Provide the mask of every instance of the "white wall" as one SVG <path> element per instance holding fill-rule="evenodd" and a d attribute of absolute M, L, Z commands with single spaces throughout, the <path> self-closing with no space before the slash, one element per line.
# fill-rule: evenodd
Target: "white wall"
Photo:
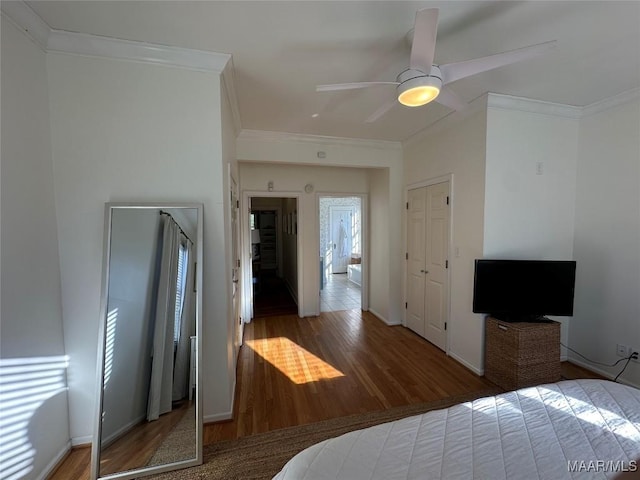
<path fill-rule="evenodd" d="M 92 432 L 95 396 L 96 352 L 101 284 L 104 203 L 109 201 L 190 202 L 204 203 L 203 318 L 203 373 L 204 415 L 215 415 L 230 409 L 229 348 L 228 301 L 227 288 L 221 286 L 221 280 L 228 276 L 225 248 L 225 203 L 228 193 L 222 186 L 227 174 L 221 151 L 221 96 L 219 75 L 141 63 L 50 53 L 47 58 L 56 198 L 62 279 L 65 343 L 70 360 L 69 394 L 71 436 L 75 443 L 87 442 Z"/>
<path fill-rule="evenodd" d="M 335 166 L 364 169 L 375 168 L 388 168 L 388 212 L 400 212 L 402 202 L 402 171 L 403 167 L 401 145 L 397 143 L 306 136 L 244 131 L 239 136 L 237 142 L 237 155 L 239 160 L 289 165 Z M 369 228 L 375 228 L 376 222 L 385 222 L 389 225 L 387 230 L 389 258 L 380 275 L 370 275 L 370 289 L 387 292 L 379 299 L 378 312 L 388 311 L 388 316 L 382 319 L 391 324 L 400 323 L 404 312 L 401 283 L 404 248 L 402 244 L 401 215 L 393 215 L 388 218 L 379 216 L 375 210 L 369 213 Z M 337 183 L 341 181 L 340 177 L 327 178 L 328 186 L 318 185 L 314 175 L 297 179 L 290 187 L 302 193 L 305 183 L 313 183 L 317 192 L 325 192 L 346 193 L 354 191 L 352 187 L 343 187 Z M 274 180 L 276 189 L 284 189 L 279 179 L 262 174 L 254 181 L 257 189 L 266 191 L 268 180 Z M 316 269 L 309 276 L 309 282 L 319 282 L 317 255 L 318 251 L 317 240 L 313 252 L 314 259 L 310 265 L 305 258 L 304 264 Z M 319 159 L 318 152 L 324 152 L 324 158 Z M 383 284 L 388 284 L 388 289 L 383 291 Z M 316 289 L 315 301 L 319 302 Z M 318 238 L 314 231 L 312 239 Z"/>
<path fill-rule="evenodd" d="M 486 111 L 483 105 L 479 110 L 442 131 L 438 130 L 423 138 L 411 141 L 405 147 L 404 179 L 405 187 L 449 174 L 453 175 L 451 204 L 452 226 L 452 243 L 459 253 L 450 252 L 451 282 L 451 303 L 448 333 L 449 354 L 478 374 L 483 370 L 484 326 L 483 317 L 472 313 L 474 260 L 483 256 L 483 229 L 485 181 Z M 402 266 L 406 263 L 403 255 Z"/>
<path fill-rule="evenodd" d="M 635 97 L 622 104 L 584 117 L 580 122 L 576 196 L 574 257 L 577 262 L 577 273 L 574 317 L 570 326 L 570 346 L 587 357 L 603 363 L 612 363 L 619 358 L 615 356 L 616 343 L 632 346 L 640 352 L 640 102 L 637 91 Z M 621 378 L 640 387 L 640 368 L 638 363 L 631 362 Z M 614 376 L 621 370 L 622 364 L 615 368 L 588 366 Z M 570 352 L 571 361 L 584 361 Z"/>
<path fill-rule="evenodd" d="M 227 301 L 218 304 L 219 311 L 226 315 L 226 353 L 226 389 L 220 389 L 219 385 L 204 385 L 210 394 L 221 390 L 226 396 L 226 403 L 223 396 L 216 400 L 215 409 L 205 409 L 205 421 L 213 421 L 223 418 L 230 418 L 233 407 L 233 402 L 235 391 L 237 352 L 240 346 L 238 331 L 240 325 L 236 323 L 233 313 L 232 296 L 232 274 L 234 264 L 232 245 L 233 233 L 231 229 L 232 211 L 236 207 L 231 205 L 231 184 L 232 180 L 239 186 L 238 162 L 236 158 L 235 141 L 237 135 L 231 105 L 229 101 L 227 85 L 224 81 L 220 81 L 219 97 L 220 105 L 220 129 L 210 133 L 220 143 L 222 163 L 220 170 L 222 181 L 222 200 L 217 207 L 222 209 L 224 223 L 217 225 L 216 229 L 224 233 L 224 243 L 218 244 L 218 252 L 209 252 L 209 255 L 215 255 L 220 262 L 224 262 L 224 275 L 220 274 L 216 279 L 218 295 L 222 295 Z M 210 188 L 217 190 L 217 182 L 211 184 Z M 219 328 L 223 326 L 223 319 L 221 315 Z M 223 348 L 222 344 L 218 344 L 218 348 Z M 223 365 L 215 362 L 213 365 Z M 224 282 L 221 286 L 220 280 Z"/>
<path fill-rule="evenodd" d="M 67 395 L 65 387 L 63 328 L 60 271 L 54 202 L 54 192 L 45 53 L 3 15 L 1 27 L 1 239 L 2 287 L 0 353 L 0 373 L 4 386 L 17 387 L 21 406 L 26 408 L 29 416 L 28 425 L 23 428 L 9 420 L 14 417 L 0 401 L 0 414 L 3 418 L 3 437 L 16 427 L 17 440 L 25 450 L 27 463 L 17 471 L 22 473 L 21 478 L 30 479 L 44 476 L 66 450 L 69 444 Z M 29 386 L 20 373 L 10 376 L 6 369 L 10 363 L 19 370 L 28 362 L 33 362 L 45 371 L 49 370 L 48 377 L 53 382 L 45 400 L 34 400 L 26 391 Z M 17 456 L 15 449 L 0 453 L 3 472 L 7 474 Z M 55 368 L 51 362 L 57 360 L 59 365 Z"/>
<path fill-rule="evenodd" d="M 268 192 L 267 183 L 273 180 L 274 187 L 272 193 L 283 192 L 301 192 L 298 208 L 298 233 L 302 240 L 302 311 L 304 316 L 312 316 L 319 312 L 319 255 L 318 204 L 317 193 L 307 194 L 303 190 L 307 183 L 313 184 L 316 192 L 328 193 L 367 193 L 368 189 L 367 171 L 363 169 L 332 167 L 319 167 L 300 165 L 268 164 L 264 163 L 259 164 L 240 162 L 240 183 L 242 191 L 259 192 Z"/>
<path fill-rule="evenodd" d="M 369 310 L 381 319 L 390 319 L 388 297 L 390 276 L 388 275 L 389 265 L 391 255 L 389 237 L 390 227 L 389 168 L 369 169 L 369 198 L 370 206 L 369 210 L 372 220 L 369 224 L 369 293 Z M 400 319 L 395 323 L 400 324 Z M 401 236 L 396 232 L 397 237 Z"/>
<path fill-rule="evenodd" d="M 484 237 L 484 257 L 564 260 L 572 258 L 575 197 L 575 174 L 577 155 L 578 119 L 546 114 L 492 107 L 490 102 L 487 114 L 487 136 Z M 542 174 L 537 174 L 537 164 L 542 162 Z"/>
<path fill-rule="evenodd" d="M 570 107 L 566 108 L 566 116 L 559 115 L 559 106 L 521 99 L 507 99 L 510 103 L 507 108 L 493 106 L 493 101 L 497 96 L 490 95 L 487 116 L 487 131 L 483 257 L 488 258 L 563 260 L 573 260 L 573 246 L 578 130 L 578 112 Z M 561 322 L 561 342 L 568 345 L 568 317 L 550 317 Z M 561 356 L 566 357 L 566 352 L 563 347 Z M 539 169 L 539 163 L 543 163 L 541 175 Z"/>

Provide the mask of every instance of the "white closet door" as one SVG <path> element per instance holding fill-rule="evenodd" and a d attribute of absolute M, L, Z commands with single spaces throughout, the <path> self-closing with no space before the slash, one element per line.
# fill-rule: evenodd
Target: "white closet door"
<path fill-rule="evenodd" d="M 449 182 L 409 190 L 408 195 L 407 235 L 407 312 L 406 319 L 407 327 L 422 336 L 441 349 L 446 351 L 446 324 L 448 320 L 448 291 L 449 287 L 448 264 L 449 229 Z"/>

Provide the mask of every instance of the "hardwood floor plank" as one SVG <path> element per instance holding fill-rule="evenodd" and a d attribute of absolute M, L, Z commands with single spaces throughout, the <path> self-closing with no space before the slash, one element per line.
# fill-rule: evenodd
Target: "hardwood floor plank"
<path fill-rule="evenodd" d="M 393 407 L 430 401 L 456 395 L 481 391 L 494 384 L 478 376 L 431 344 L 404 327 L 386 325 L 372 314 L 355 310 L 327 312 L 317 317 L 301 319 L 293 315 L 260 318 L 245 326 L 244 344 L 240 351 L 237 368 L 236 398 L 233 420 L 204 425 L 204 440 L 206 444 L 286 427 Z M 71 452 L 52 479 L 87 479 L 89 474 L 90 448 Z M 594 373 L 563 361 L 563 378 L 599 378 Z"/>
<path fill-rule="evenodd" d="M 205 442 L 239 437 L 283 427 L 313 422 L 335 417 L 433 400 L 461 393 L 484 390 L 491 384 L 448 357 L 440 350 L 403 327 L 389 327 L 370 313 L 353 310 L 338 312 L 326 312 L 317 317 L 301 319 L 294 315 L 272 317 L 256 319 L 245 327 L 245 344 L 240 351 L 236 397 L 238 401 L 236 421 L 222 427 L 205 425 Z"/>

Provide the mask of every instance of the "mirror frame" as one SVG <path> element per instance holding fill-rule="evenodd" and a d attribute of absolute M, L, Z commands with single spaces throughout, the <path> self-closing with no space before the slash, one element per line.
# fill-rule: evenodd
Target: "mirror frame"
<path fill-rule="evenodd" d="M 91 446 L 91 480 L 102 479 L 117 479 L 124 480 L 196 466 L 203 464 L 203 427 L 201 371 L 202 365 L 202 331 L 203 277 L 202 273 L 203 257 L 203 203 L 145 203 L 107 202 L 105 206 L 101 297 L 100 308 L 100 318 L 97 355 L 96 394 L 94 413 L 94 421 L 93 438 Z M 146 467 L 115 473 L 100 477 L 100 451 L 102 427 L 103 393 L 103 379 L 105 367 L 106 329 L 109 277 L 109 269 L 111 253 L 112 214 L 115 209 L 172 209 L 189 208 L 197 210 L 197 227 L 196 274 L 195 285 L 197 294 L 195 307 L 196 315 L 196 377 L 195 410 L 196 432 L 196 458 L 161 465 Z"/>

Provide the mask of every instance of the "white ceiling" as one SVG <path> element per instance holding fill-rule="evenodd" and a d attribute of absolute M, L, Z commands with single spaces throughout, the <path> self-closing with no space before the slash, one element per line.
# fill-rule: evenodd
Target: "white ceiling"
<path fill-rule="evenodd" d="M 449 85 L 467 102 L 489 92 L 505 94 L 577 106 L 587 105 L 640 86 L 640 1 L 580 1 L 421 1 L 415 2 L 393 1 L 255 1 L 31 1 L 26 2 L 51 28 L 145 42 L 232 54 L 242 129 L 248 129 L 345 137 L 402 141 L 452 112 L 438 103 L 412 109 L 398 105 L 372 125 L 363 121 L 394 93 L 394 86 L 342 92 L 314 92 L 317 84 L 369 81 L 394 81 L 397 74 L 407 68 L 409 49 L 404 37 L 412 27 L 416 9 L 435 6 L 441 10 L 434 63 L 440 64 L 469 59 L 557 39 L 557 48 L 540 57 L 461 80 Z"/>

